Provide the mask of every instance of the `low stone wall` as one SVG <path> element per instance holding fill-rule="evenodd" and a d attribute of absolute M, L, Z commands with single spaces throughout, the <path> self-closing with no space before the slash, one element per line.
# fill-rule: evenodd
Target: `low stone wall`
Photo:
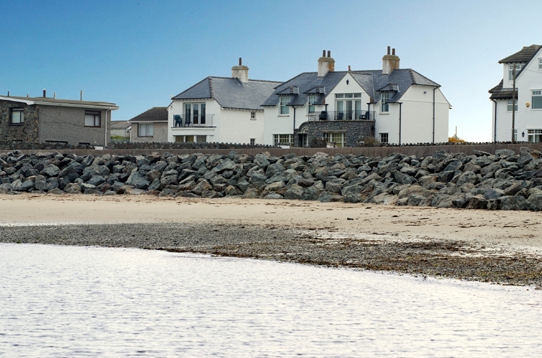
<path fill-rule="evenodd" d="M 278 156 L 267 153 L 252 155 L 233 151 L 227 154 L 205 154 L 201 153 L 176 155 L 170 153 L 142 156 L 104 154 L 100 156 L 53 153 L 24 154 L 18 151 L 0 155 L 0 193 L 26 192 L 113 195 L 123 194 L 220 198 L 226 196 L 240 196 L 248 198 L 286 199 L 375 203 L 446 208 L 459 208 L 517 210 L 542 210 L 542 152 L 524 147 L 517 153 L 509 149 L 499 149 L 492 153 L 473 149 L 472 154 L 460 152 L 454 153 L 439 150 L 427 156 L 408 156 L 397 152 L 382 158 L 362 155 L 317 153 L 312 156 L 289 154 Z"/>
<path fill-rule="evenodd" d="M 20 141 L 20 143 L 37 143 L 39 134 L 39 106 L 9 101 L 0 101 L 0 141 Z M 24 120 L 22 124 L 11 124 L 11 112 L 12 108 L 23 108 Z M 13 144 L 12 148 L 17 145 L 18 144 Z"/>
<path fill-rule="evenodd" d="M 344 134 L 345 147 L 357 147 L 361 139 L 374 137 L 375 121 L 373 120 L 350 120 L 346 121 L 309 121 L 302 124 L 299 129 L 294 131 L 295 139 L 295 145 L 300 147 L 299 139 L 297 134 L 302 134 L 307 135 L 307 139 L 308 143 L 312 143 L 313 140 L 318 140 L 324 138 L 324 133 L 333 133 Z"/>

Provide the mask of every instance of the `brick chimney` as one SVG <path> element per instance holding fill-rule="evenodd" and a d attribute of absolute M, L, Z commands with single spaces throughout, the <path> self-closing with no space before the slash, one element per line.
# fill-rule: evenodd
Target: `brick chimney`
<path fill-rule="evenodd" d="M 318 77 L 323 77 L 329 72 L 334 72 L 334 63 L 335 63 L 334 59 L 330 57 L 330 51 L 327 51 L 327 57 L 326 54 L 326 50 L 323 50 L 323 55 L 318 60 Z"/>
<path fill-rule="evenodd" d="M 233 66 L 232 69 L 232 78 L 238 78 L 241 82 L 246 83 L 248 82 L 248 72 L 249 68 L 247 66 L 243 66 L 242 63 L 242 58 L 239 58 L 239 65 L 237 66 Z"/>
<path fill-rule="evenodd" d="M 394 69 L 399 69 L 400 59 L 399 57 L 395 55 L 395 50 L 393 47 L 391 55 L 390 53 L 390 46 L 388 46 L 387 49 L 387 53 L 382 59 L 383 62 L 382 73 L 386 75 L 391 73 Z"/>

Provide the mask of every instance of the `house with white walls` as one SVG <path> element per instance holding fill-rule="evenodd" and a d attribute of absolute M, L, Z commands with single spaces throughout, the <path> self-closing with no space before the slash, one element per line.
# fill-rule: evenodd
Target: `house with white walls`
<path fill-rule="evenodd" d="M 490 98 L 493 103 L 492 112 L 492 137 L 495 142 L 502 141 L 511 141 L 514 137 L 514 141 L 542 143 L 542 45 L 532 45 L 524 47 L 519 51 L 499 61 L 503 68 L 503 77 L 499 84 L 490 90 Z"/>
<path fill-rule="evenodd" d="M 322 140 L 336 147 L 355 146 L 364 141 L 376 139 L 384 143 L 404 144 L 413 143 L 435 143 L 448 141 L 448 115 L 450 104 L 441 92 L 440 85 L 411 69 L 400 69 L 400 58 L 388 46 L 388 51 L 382 60 L 382 69 L 362 71 L 335 71 L 335 62 L 329 51 L 324 51 L 322 57 L 318 59 L 318 72 L 305 72 L 275 87 L 273 94 L 263 103 L 264 111 L 264 144 L 308 147 L 315 140 Z"/>
<path fill-rule="evenodd" d="M 239 66 L 232 66 L 232 77 L 218 77 L 210 76 L 172 98 L 171 104 L 167 107 L 168 117 L 168 142 L 220 142 L 250 144 L 263 144 L 264 120 L 264 110 L 261 106 L 281 82 L 272 81 L 254 80 L 248 78 L 248 67 L 243 65 L 240 57 Z"/>

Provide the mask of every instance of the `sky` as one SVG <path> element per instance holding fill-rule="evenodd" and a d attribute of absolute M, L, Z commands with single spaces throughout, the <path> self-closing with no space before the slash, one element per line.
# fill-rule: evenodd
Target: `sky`
<path fill-rule="evenodd" d="M 411 68 L 441 85 L 441 89 L 452 106 L 449 116 L 449 136 L 454 135 L 456 126 L 459 137 L 469 141 L 491 141 L 491 103 L 488 91 L 502 80 L 503 70 L 498 61 L 532 44 L 542 44 L 541 1 L 528 1 L 514 5 L 507 1 L 419 0 L 403 1 L 389 0 L 385 2 L 336 0 L 242 1 L 145 1 L 48 1 L 0 0 L 3 17 L 0 23 L 0 95 L 41 96 L 44 89 L 62 99 L 79 99 L 81 89 L 84 100 L 116 103 L 121 108 L 113 113 L 112 120 L 128 120 L 153 107 L 168 106 L 171 98 L 208 76 L 231 77 L 231 67 L 238 64 L 239 56 L 249 68 L 249 79 L 286 81 L 302 72 L 316 72 L 318 59 L 324 50 L 330 50 L 337 70 L 380 70 L 387 46 L 395 48 L 402 68 Z"/>

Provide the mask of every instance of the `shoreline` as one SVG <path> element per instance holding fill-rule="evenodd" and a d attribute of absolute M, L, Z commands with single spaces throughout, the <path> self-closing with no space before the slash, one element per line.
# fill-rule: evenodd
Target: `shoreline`
<path fill-rule="evenodd" d="M 0 195 L 0 242 L 113 247 L 129 247 L 261 259 L 377 271 L 388 271 L 417 276 L 441 277 L 502 284 L 542 287 L 542 240 L 539 234 L 538 212 L 494 212 L 490 211 L 400 207 L 380 205 L 249 199 L 216 199 L 160 198 L 148 196 L 106 198 L 94 196 L 56 196 L 28 195 Z"/>

